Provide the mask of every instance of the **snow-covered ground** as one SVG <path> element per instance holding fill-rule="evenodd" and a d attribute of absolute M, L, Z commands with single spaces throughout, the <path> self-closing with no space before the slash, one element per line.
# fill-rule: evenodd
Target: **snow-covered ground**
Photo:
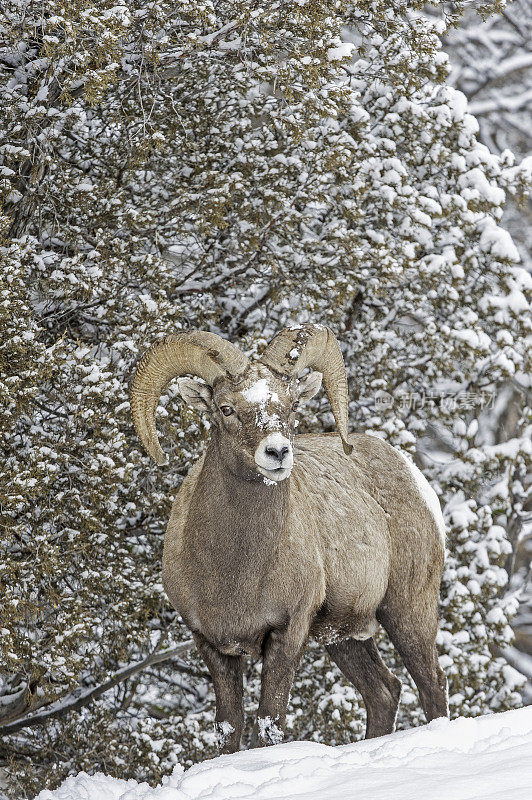
<path fill-rule="evenodd" d="M 91 777 L 84 773 L 68 779 L 56 791 L 43 790 L 36 800 L 237 800 L 380 800 L 525 800 L 532 799 L 532 706 L 518 710 L 471 719 L 462 718 L 454 721 L 436 720 L 424 727 L 400 732 L 386 737 L 335 748 L 309 742 L 297 742 L 220 757 L 197 765 L 185 772 L 179 767 L 156 788 L 134 782 L 107 777 L 100 773 Z"/>

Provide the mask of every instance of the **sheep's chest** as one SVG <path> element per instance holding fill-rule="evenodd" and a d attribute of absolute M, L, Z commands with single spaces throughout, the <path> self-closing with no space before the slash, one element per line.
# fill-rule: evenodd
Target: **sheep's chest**
<path fill-rule="evenodd" d="M 300 582 L 286 575 L 281 589 L 275 575 L 276 565 L 240 563 L 236 557 L 230 569 L 213 571 L 206 565 L 195 563 L 195 581 L 186 603 L 186 608 L 179 609 L 191 630 L 198 632 L 222 652 L 233 655 L 247 654 L 260 657 L 265 636 L 273 629 L 286 627 L 296 606 L 295 599 L 299 593 L 296 584 Z"/>
<path fill-rule="evenodd" d="M 288 500 L 288 485 L 243 487 L 240 483 L 225 487 L 230 479 L 224 475 L 223 496 L 220 500 L 220 482 L 194 488 L 195 475 L 185 481 L 176 499 L 167 531 L 163 561 L 163 582 L 169 598 L 192 631 L 199 633 L 223 652 L 246 652 L 259 655 L 265 636 L 273 629 L 283 628 L 300 615 L 308 617 L 309 609 L 320 607 L 323 597 L 313 598 L 321 584 L 320 569 L 307 536 L 295 535 L 294 526 L 286 523 Z M 206 491 L 216 485 L 218 494 Z"/>
<path fill-rule="evenodd" d="M 178 558 L 173 557 L 171 581 L 166 575 L 165 585 L 171 600 L 191 630 L 199 633 L 224 653 L 260 656 L 265 637 L 273 629 L 283 629 L 300 614 L 307 614 L 310 607 L 319 605 L 320 597 L 314 603 L 313 594 L 321 583 L 313 574 L 317 569 L 316 562 L 306 553 L 293 553 L 294 543 L 290 538 L 263 541 L 260 548 L 255 541 L 252 553 L 242 540 L 219 546 L 214 537 L 209 546 L 198 549 L 185 542 Z"/>

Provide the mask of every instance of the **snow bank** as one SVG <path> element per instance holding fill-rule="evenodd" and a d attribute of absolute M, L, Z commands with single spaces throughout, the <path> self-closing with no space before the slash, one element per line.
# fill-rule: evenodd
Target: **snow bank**
<path fill-rule="evenodd" d="M 145 784 L 111 778 L 98 774 L 91 777 L 83 773 L 68 779 L 56 791 L 43 790 L 36 800 L 208 800 L 293 800 L 407 800 L 530 800 L 532 795 L 532 706 L 518 710 L 471 719 L 462 718 L 454 721 L 436 720 L 428 725 L 376 739 L 336 748 L 309 742 L 296 742 L 224 756 L 197 765 L 185 772 L 179 767 L 155 789 Z"/>

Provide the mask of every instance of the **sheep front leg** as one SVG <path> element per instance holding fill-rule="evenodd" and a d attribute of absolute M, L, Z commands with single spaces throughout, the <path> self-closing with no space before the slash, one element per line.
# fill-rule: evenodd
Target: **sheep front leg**
<path fill-rule="evenodd" d="M 213 680 L 216 699 L 215 731 L 221 754 L 233 753 L 239 750 L 244 721 L 243 700 L 243 681 L 242 658 L 238 656 L 231 656 L 221 653 L 199 634 L 194 634 L 194 638 L 198 651 L 204 660 Z"/>
<path fill-rule="evenodd" d="M 261 687 L 261 693 L 257 719 L 252 736 L 252 746 L 278 744 L 283 740 L 286 712 L 290 691 L 295 673 L 301 657 L 303 647 L 300 641 L 295 642 L 285 631 L 272 630 L 269 635 L 264 648 Z"/>

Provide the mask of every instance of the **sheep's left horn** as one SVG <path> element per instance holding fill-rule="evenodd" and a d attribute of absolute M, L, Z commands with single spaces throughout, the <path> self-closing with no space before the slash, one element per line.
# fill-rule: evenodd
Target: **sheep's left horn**
<path fill-rule="evenodd" d="M 259 360 L 274 371 L 287 376 L 297 376 L 307 367 L 317 370 L 323 374 L 323 385 L 328 397 L 345 453 L 349 454 L 353 448 L 347 441 L 348 405 L 347 380 L 344 362 L 338 341 L 330 329 L 321 325 L 308 323 L 284 329 L 272 340 Z"/>

